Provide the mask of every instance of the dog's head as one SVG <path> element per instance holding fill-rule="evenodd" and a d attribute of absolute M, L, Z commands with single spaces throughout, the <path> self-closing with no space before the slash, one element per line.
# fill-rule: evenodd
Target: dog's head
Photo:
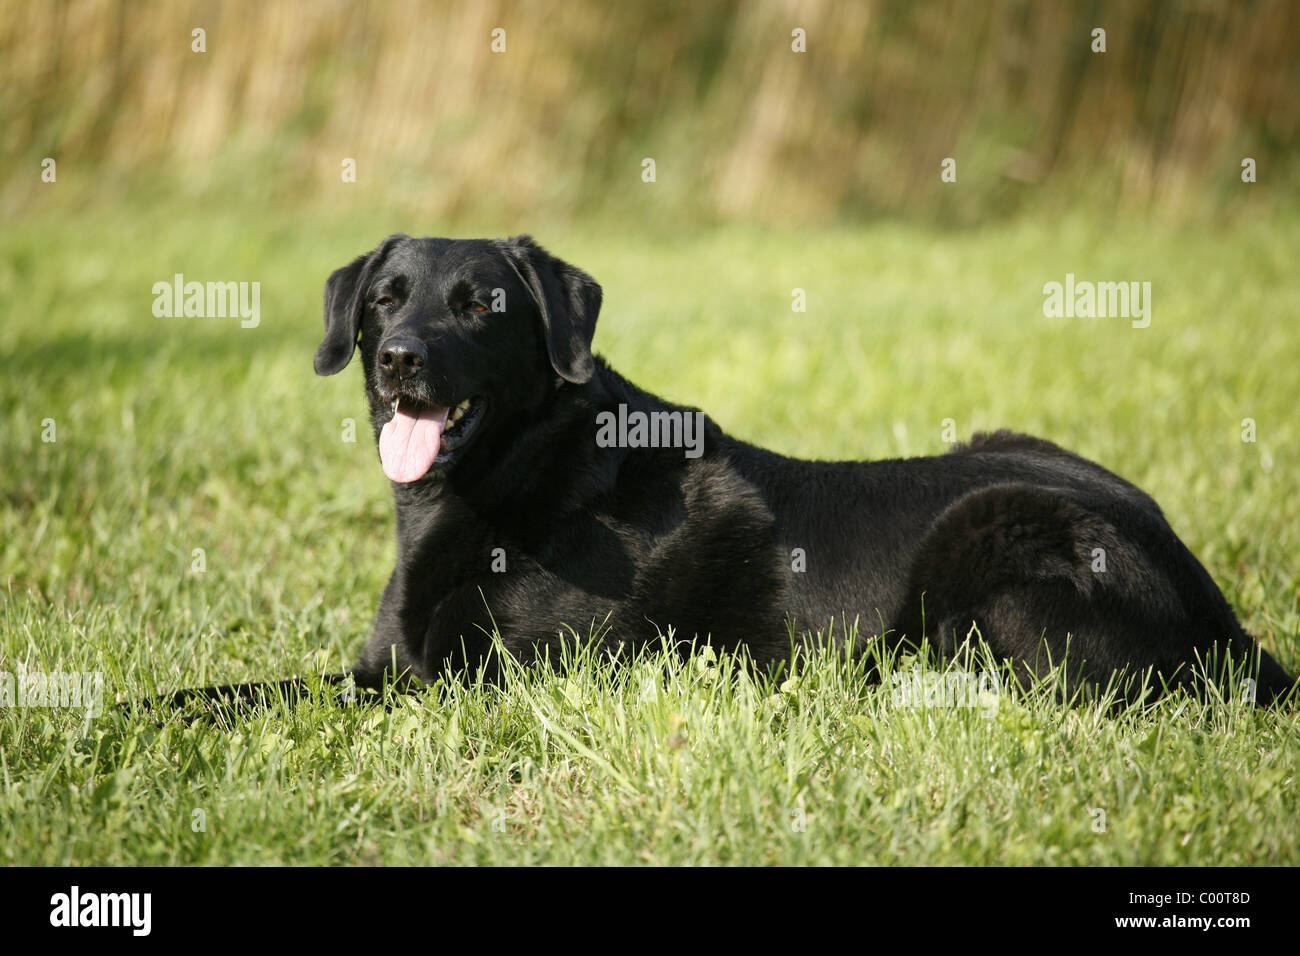
<path fill-rule="evenodd" d="M 591 276 L 550 255 L 525 234 L 508 240 L 452 240 L 395 235 L 331 275 L 325 287 L 325 336 L 315 354 L 316 373 L 331 376 L 347 366 L 360 339 L 366 382 L 384 470 L 392 481 L 410 483 L 454 466 L 511 418 L 543 403 L 556 388 L 588 382 L 595 370 L 590 347 L 603 294 Z"/>

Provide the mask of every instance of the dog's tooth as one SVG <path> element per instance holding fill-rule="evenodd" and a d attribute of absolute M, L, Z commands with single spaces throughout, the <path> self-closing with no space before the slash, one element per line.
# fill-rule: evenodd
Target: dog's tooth
<path fill-rule="evenodd" d="M 471 401 L 467 398 L 460 403 L 456 408 L 462 412 L 468 409 L 470 402 Z"/>

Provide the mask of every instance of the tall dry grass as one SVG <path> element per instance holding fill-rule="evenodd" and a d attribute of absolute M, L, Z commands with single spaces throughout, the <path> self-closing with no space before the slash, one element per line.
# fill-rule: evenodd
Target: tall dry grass
<path fill-rule="evenodd" d="M 759 0 L 743 3 L 514 2 L 248 3 L 5 0 L 0 9 L 0 148 L 6 160 L 5 209 L 22 209 L 34 190 L 40 159 L 140 176 L 211 177 L 212 188 L 237 188 L 239 177 L 271 171 L 299 195 L 339 182 L 342 157 L 356 158 L 360 177 L 398 186 L 420 212 L 449 217 L 479 208 L 577 213 L 623 204 L 641 185 L 641 160 L 653 157 L 663 200 L 704 217 L 813 222 L 899 212 L 970 218 L 1012 210 L 1045 183 L 1086 185 L 1093 203 L 1173 205 L 1207 195 L 1238 196 L 1240 158 L 1256 157 L 1262 182 L 1295 184 L 1300 123 L 1300 5 L 1288 0 L 1247 3 L 1139 0 L 1071 3 L 956 0 Z M 942 189 L 938 164 L 947 155 L 958 159 L 958 179 L 977 189 Z M 1090 52 L 1090 30 L 1107 29 L 1107 53 Z M 806 30 L 808 53 L 791 52 L 791 30 Z M 191 52 L 191 30 L 206 29 L 207 53 Z M 506 29 L 506 53 L 489 49 L 494 27 Z"/>

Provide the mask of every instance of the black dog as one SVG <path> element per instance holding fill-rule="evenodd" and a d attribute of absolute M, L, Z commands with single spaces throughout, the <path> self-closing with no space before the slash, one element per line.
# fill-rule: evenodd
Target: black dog
<path fill-rule="evenodd" d="M 864 638 L 930 643 L 946 654 L 957 653 L 975 628 L 992 649 L 1029 679 L 1068 657 L 1086 687 L 1147 671 L 1169 685 L 1191 685 L 1196 660 L 1229 659 L 1257 670 L 1256 700 L 1265 704 L 1290 691 L 1293 681 L 1241 628 L 1219 588 L 1175 534 L 1150 496 L 1109 471 L 1043 440 L 1002 432 L 980 436 L 940 457 L 860 463 L 798 461 L 731 439 L 700 412 L 663 401 L 627 382 L 590 352 L 603 292 L 590 276 L 548 254 L 529 238 L 461 241 L 396 235 L 329 277 L 325 298 L 325 336 L 314 358 L 317 373 L 331 376 L 349 364 L 359 338 L 373 427 L 396 500 L 398 557 L 373 632 L 353 675 L 371 686 L 395 668 L 430 680 L 449 666 L 492 669 L 489 634 L 497 630 L 510 654 L 527 661 L 570 635 L 598 634 L 611 649 L 673 634 L 746 650 L 759 665 L 790 659 L 792 634 L 838 634 L 856 622 Z"/>

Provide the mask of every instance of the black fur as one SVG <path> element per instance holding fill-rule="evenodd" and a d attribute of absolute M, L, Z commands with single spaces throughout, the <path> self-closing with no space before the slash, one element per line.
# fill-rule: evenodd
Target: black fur
<path fill-rule="evenodd" d="M 1197 655 L 1257 662 L 1259 703 L 1287 694 L 1295 682 L 1243 631 L 1219 589 L 1144 492 L 1101 467 L 1048 442 L 1004 432 L 980 436 L 942 456 L 872 462 L 798 461 L 737 441 L 706 419 L 703 455 L 688 459 L 681 448 L 603 448 L 596 446 L 596 415 L 603 410 L 686 411 L 633 386 L 589 352 L 602 293 L 591 277 L 549 255 L 529 238 L 460 241 L 394 236 L 330 277 L 326 292 L 326 337 L 317 353 L 316 371 L 330 375 L 345 366 L 359 333 L 372 424 L 378 437 L 398 393 L 442 405 L 480 398 L 485 408 L 472 440 L 413 484 L 395 484 L 398 560 L 380 605 L 372 636 L 354 671 L 359 681 L 374 687 L 393 666 L 429 680 L 449 666 L 493 669 L 488 635 L 496 628 L 510 654 L 527 661 L 570 634 L 601 633 L 609 647 L 633 646 L 667 632 L 746 650 L 761 665 L 790 659 L 790 633 L 859 624 L 862 636 L 930 643 L 953 655 L 975 626 L 994 652 L 1032 676 L 1066 654 L 1090 687 L 1150 668 L 1167 682 L 1187 684 Z M 375 365 L 383 342 L 423 342 L 428 358 L 415 381 L 391 383 Z M 505 311 L 479 311 L 496 291 L 504 292 Z M 806 571 L 793 571 L 795 548 L 806 554 Z M 1093 571 L 1096 549 L 1104 551 L 1105 572 Z"/>

